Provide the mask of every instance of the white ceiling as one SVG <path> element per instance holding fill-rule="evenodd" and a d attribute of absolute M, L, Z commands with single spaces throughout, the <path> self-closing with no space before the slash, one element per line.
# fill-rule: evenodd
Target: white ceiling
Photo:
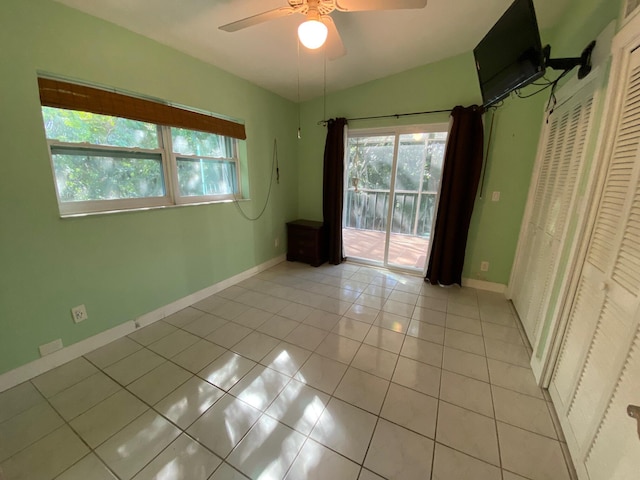
<path fill-rule="evenodd" d="M 294 101 L 298 100 L 298 58 L 297 27 L 304 17 L 297 14 L 275 20 L 232 33 L 221 31 L 217 27 L 243 18 L 287 5 L 286 0 L 164 0 L 57 0 L 58 2 L 121 26 L 214 65 Z M 425 9 L 345 13 L 334 11 L 332 16 L 348 53 L 343 57 L 326 63 L 327 91 L 332 92 L 433 62 L 472 50 L 513 0 L 429 0 Z M 300 47 L 300 100 L 306 100 L 323 94 L 324 54 Z M 540 29 L 552 27 L 565 10 L 570 0 L 534 0 Z"/>

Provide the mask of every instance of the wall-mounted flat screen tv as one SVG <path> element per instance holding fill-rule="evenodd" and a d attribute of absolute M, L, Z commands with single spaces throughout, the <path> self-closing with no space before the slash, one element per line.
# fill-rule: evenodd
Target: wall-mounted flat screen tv
<path fill-rule="evenodd" d="M 483 100 L 483 106 L 488 107 L 503 99 L 516 89 L 521 88 L 533 82 L 544 75 L 545 69 L 545 63 L 534 6 L 532 0 L 515 0 L 512 4 L 474 50 L 476 64 Z"/>

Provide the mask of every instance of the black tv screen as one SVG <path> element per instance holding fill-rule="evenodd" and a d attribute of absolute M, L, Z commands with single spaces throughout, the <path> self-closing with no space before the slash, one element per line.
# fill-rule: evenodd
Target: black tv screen
<path fill-rule="evenodd" d="M 483 100 L 483 105 L 487 107 L 501 100 L 514 90 L 525 86 L 543 76 L 545 71 L 544 58 L 534 7 L 533 0 L 516 0 L 512 4 L 474 50 L 474 54 Z"/>

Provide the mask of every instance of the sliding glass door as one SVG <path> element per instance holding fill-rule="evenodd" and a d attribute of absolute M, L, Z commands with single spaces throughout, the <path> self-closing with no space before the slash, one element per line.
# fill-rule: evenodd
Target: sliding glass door
<path fill-rule="evenodd" d="M 438 124 L 390 130 L 350 130 L 347 143 L 343 231 L 345 256 L 380 266 L 393 267 L 422 272 L 425 268 L 429 250 L 429 241 L 434 222 L 446 142 L 448 125 Z"/>

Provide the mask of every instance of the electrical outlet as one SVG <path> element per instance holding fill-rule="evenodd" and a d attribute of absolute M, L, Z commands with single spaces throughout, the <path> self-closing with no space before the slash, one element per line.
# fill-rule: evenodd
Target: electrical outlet
<path fill-rule="evenodd" d="M 54 352 L 63 348 L 63 344 L 61 339 L 57 339 L 55 340 L 50 342 L 39 346 L 40 355 L 43 356 L 50 354 Z"/>
<path fill-rule="evenodd" d="M 86 308 L 84 304 L 75 307 L 71 309 L 72 317 L 75 323 L 78 323 L 88 319 Z"/>
<path fill-rule="evenodd" d="M 279 237 L 276 237 L 274 242 L 275 248 L 278 248 L 279 246 L 280 241 Z"/>
<path fill-rule="evenodd" d="M 483 272 L 487 272 L 489 269 L 489 262 L 485 261 L 483 261 L 482 263 L 481 261 L 480 270 Z"/>
<path fill-rule="evenodd" d="M 493 202 L 498 202 L 500 199 L 500 193 L 499 191 L 495 191 L 493 192 L 492 193 L 492 198 L 491 198 Z"/>

